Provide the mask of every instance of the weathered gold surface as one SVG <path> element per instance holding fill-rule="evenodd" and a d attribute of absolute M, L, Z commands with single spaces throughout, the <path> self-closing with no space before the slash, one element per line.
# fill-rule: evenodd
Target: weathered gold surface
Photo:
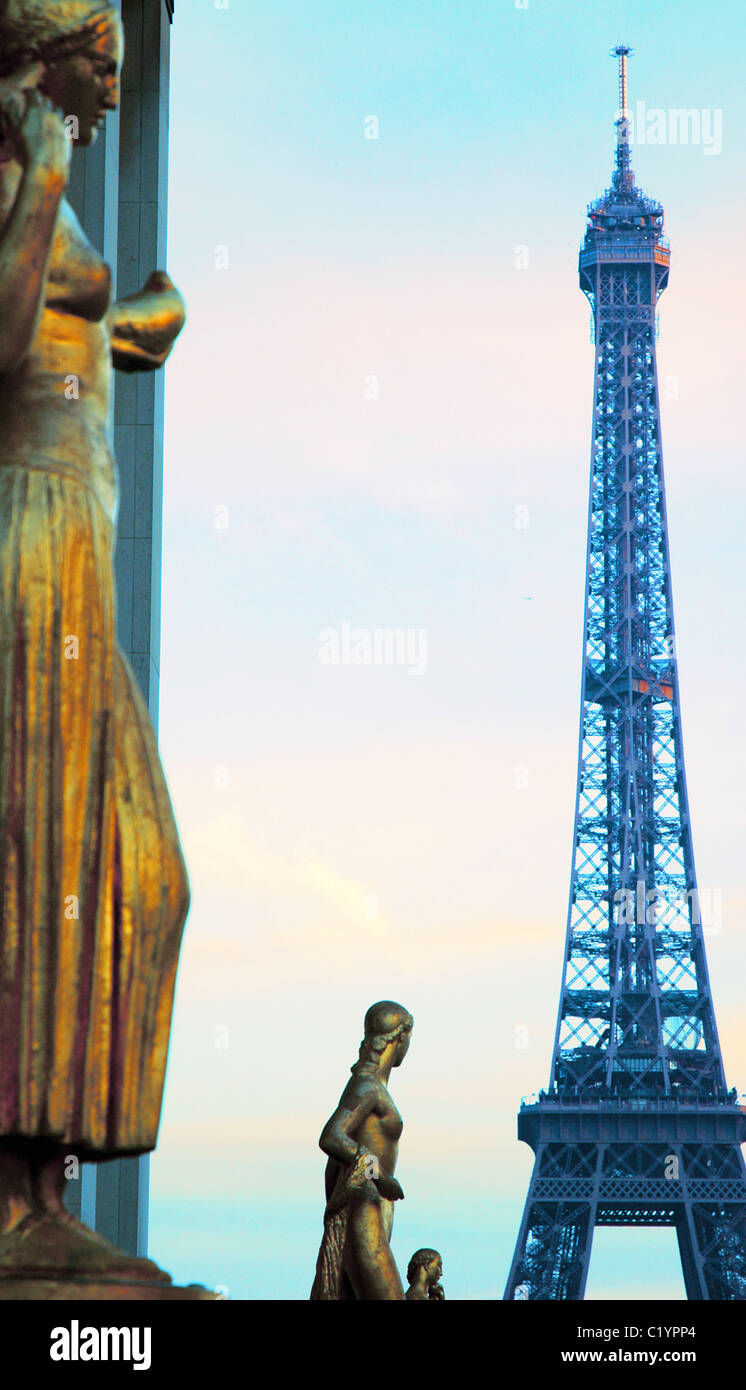
<path fill-rule="evenodd" d="M 445 1295 L 440 1281 L 443 1273 L 442 1258 L 436 1250 L 429 1248 L 422 1248 L 414 1253 L 409 1263 L 407 1273 L 408 1289 L 406 1295 L 406 1301 L 444 1301 Z"/>
<path fill-rule="evenodd" d="M 324 1229 L 311 1300 L 404 1300 L 403 1285 L 390 1248 L 394 1203 L 405 1196 L 394 1175 L 403 1122 L 387 1088 L 392 1068 L 400 1066 L 409 1048 L 413 1019 L 406 1009 L 391 1001 L 380 1001 L 367 1011 L 359 1056 L 336 1110 L 324 1128 L 318 1144 L 329 1157 L 325 1178 L 327 1203 L 324 1219 Z"/>
<path fill-rule="evenodd" d="M 71 145 L 63 119 L 79 144 L 90 144 L 106 111 L 117 106 L 123 37 L 116 12 L 93 0 L 0 0 L 0 885 L 4 903 L 0 932 L 0 1233 L 49 1215 L 63 1221 L 61 1163 L 64 1153 L 91 1160 L 153 1149 L 159 1123 L 178 950 L 190 893 L 173 814 L 147 709 L 115 635 L 114 548 L 118 481 L 107 433 L 112 366 L 145 371 L 161 366 L 185 320 L 182 300 L 163 272 L 151 277 L 141 294 L 111 305 L 110 271 L 88 241 L 65 197 Z"/>

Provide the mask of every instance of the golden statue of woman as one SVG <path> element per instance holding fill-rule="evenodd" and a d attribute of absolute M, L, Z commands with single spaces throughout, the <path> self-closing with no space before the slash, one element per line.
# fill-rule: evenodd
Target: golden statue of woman
<path fill-rule="evenodd" d="M 190 891 L 150 718 L 129 665 L 116 643 L 113 563 L 118 484 L 107 435 L 112 367 L 131 371 L 161 367 L 184 321 L 183 303 L 165 273 L 153 274 L 141 294 L 112 304 L 110 270 L 86 238 L 65 196 L 72 143 L 89 145 L 106 113 L 117 106 L 123 39 L 117 10 L 95 0 L 0 0 L 0 751 L 0 1236 L 26 1236 L 41 1224 L 64 1223 L 69 1239 L 97 1239 L 65 1214 L 62 1198 L 66 1154 L 90 1161 L 150 1151 L 155 1145 L 162 1098 L 177 959 Z"/>
<path fill-rule="evenodd" d="M 326 1170 L 326 1206 L 323 1235 L 311 1300 L 405 1300 L 401 1279 L 390 1248 L 394 1202 L 404 1195 L 394 1174 L 403 1122 L 387 1088 L 391 1070 L 401 1065 L 408 1051 L 414 1019 L 400 1004 L 382 1000 L 367 1011 L 359 1057 L 337 1107 L 324 1129 L 318 1143 L 329 1159 Z"/>

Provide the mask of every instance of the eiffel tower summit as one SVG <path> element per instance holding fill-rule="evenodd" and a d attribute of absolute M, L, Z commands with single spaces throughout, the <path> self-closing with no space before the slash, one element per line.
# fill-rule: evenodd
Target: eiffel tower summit
<path fill-rule="evenodd" d="M 708 976 L 703 929 L 708 924 L 697 887 L 685 776 L 666 514 L 656 359 L 656 304 L 669 279 L 670 250 L 663 233 L 663 208 L 636 188 L 631 162 L 627 94 L 628 47 L 619 44 L 619 114 L 612 186 L 591 207 L 579 258 L 580 286 L 591 302 L 594 324 L 595 370 L 579 750 L 570 897 L 559 1009 L 549 1085 L 535 1102 L 520 1107 L 517 1132 L 536 1155 L 505 1299 L 583 1300 L 595 1226 L 673 1226 L 676 1230 L 688 1300 L 746 1300 L 746 1171 L 740 1145 L 746 1138 L 746 1116 L 726 1084 Z"/>

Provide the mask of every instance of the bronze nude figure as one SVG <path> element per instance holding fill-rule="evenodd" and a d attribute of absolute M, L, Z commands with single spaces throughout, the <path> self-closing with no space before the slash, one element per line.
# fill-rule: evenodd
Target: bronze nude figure
<path fill-rule="evenodd" d="M 164 272 L 153 274 L 141 294 L 111 304 L 111 272 L 86 238 L 65 196 L 72 142 L 89 145 L 106 113 L 117 106 L 123 39 L 118 11 L 99 0 L 0 0 L 0 750 L 0 1251 L 59 1248 L 59 1261 L 103 1258 L 103 1241 L 66 1213 L 62 1201 L 65 1155 L 91 1161 L 146 1152 L 155 1146 L 161 1106 L 177 960 L 190 895 L 174 817 L 147 708 L 116 638 L 113 563 L 118 483 L 107 431 L 112 366 L 129 372 L 160 368 L 184 322 L 183 301 Z"/>
<path fill-rule="evenodd" d="M 390 1248 L 394 1202 L 404 1197 L 394 1173 L 403 1121 L 387 1089 L 391 1069 L 400 1066 L 408 1050 L 413 1026 L 412 1016 L 399 1004 L 386 1000 L 373 1005 L 365 1015 L 364 1035 L 358 1059 L 334 1113 L 324 1128 L 318 1144 L 328 1156 L 325 1181 L 327 1201 L 322 1239 L 311 1300 L 405 1300 L 402 1282 Z"/>

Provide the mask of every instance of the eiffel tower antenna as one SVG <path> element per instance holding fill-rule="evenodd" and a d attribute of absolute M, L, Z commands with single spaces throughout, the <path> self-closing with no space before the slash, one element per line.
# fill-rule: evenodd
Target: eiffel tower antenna
<path fill-rule="evenodd" d="M 618 57 L 619 69 L 618 114 L 616 122 L 617 142 L 616 152 L 615 185 L 621 190 L 632 192 L 634 188 L 634 180 L 631 167 L 630 138 L 630 114 L 628 106 L 627 71 L 627 59 L 634 52 L 628 45 L 620 44 L 610 51 L 610 56 Z"/>

